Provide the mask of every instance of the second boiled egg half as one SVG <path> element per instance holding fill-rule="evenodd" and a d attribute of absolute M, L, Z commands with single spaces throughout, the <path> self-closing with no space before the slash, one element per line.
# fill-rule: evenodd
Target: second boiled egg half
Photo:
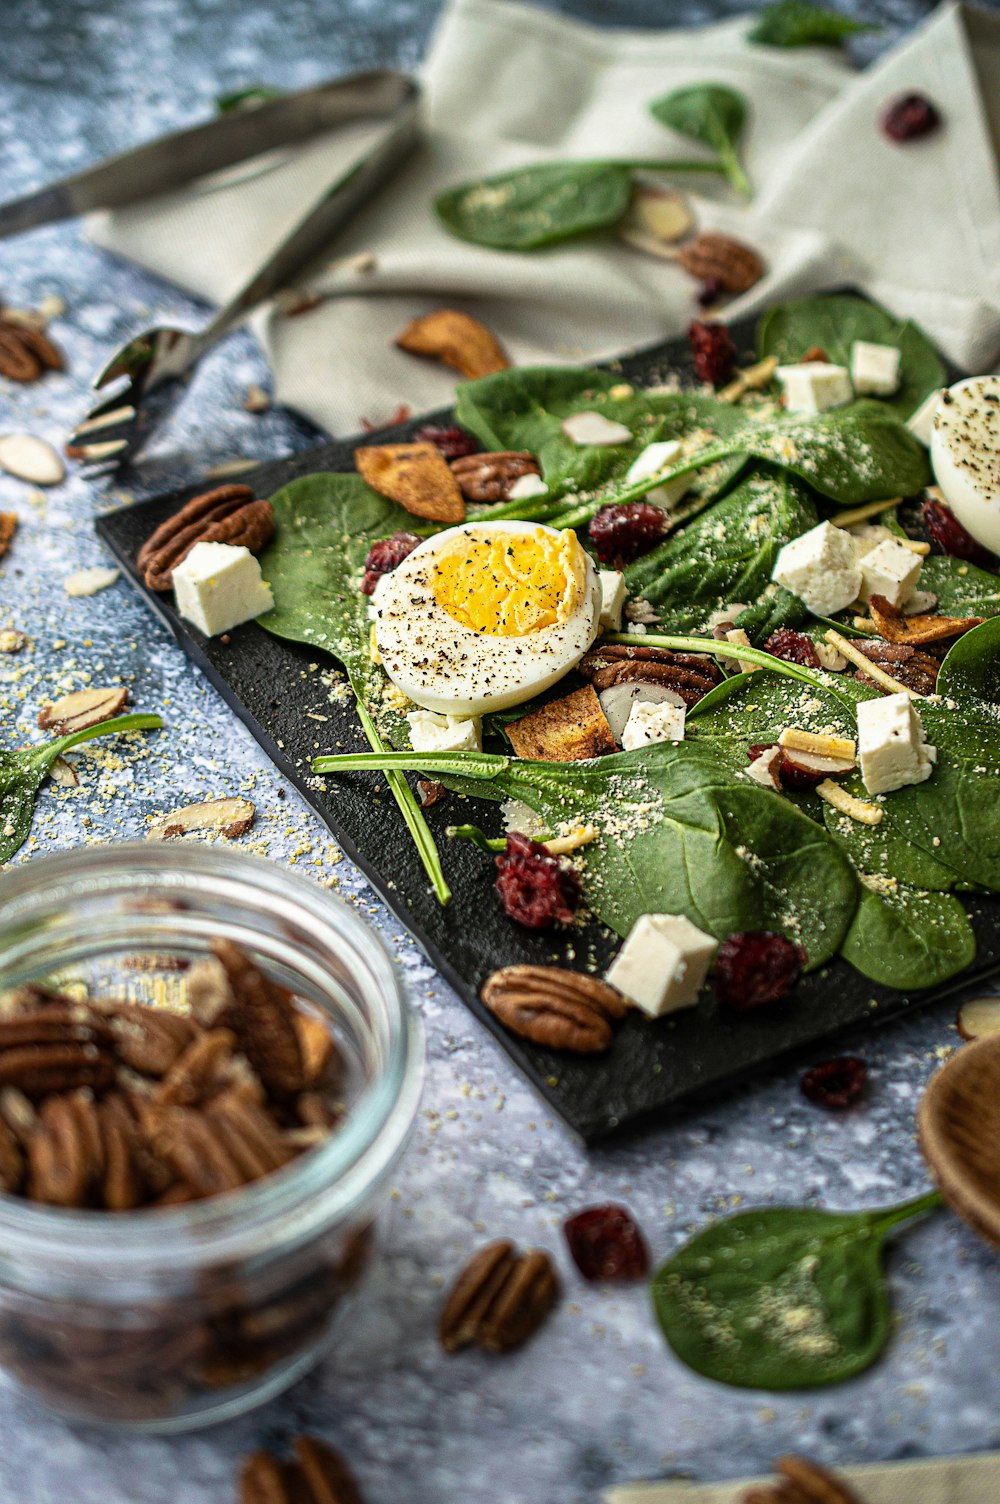
<path fill-rule="evenodd" d="M 376 643 L 385 671 L 400 690 L 422 708 L 454 716 L 476 716 L 514 706 L 549 688 L 577 664 L 597 636 L 601 596 L 597 571 L 572 530 L 561 531 L 539 524 L 511 521 L 493 524 L 483 521 L 447 529 L 426 540 L 378 583 L 372 599 Z"/>

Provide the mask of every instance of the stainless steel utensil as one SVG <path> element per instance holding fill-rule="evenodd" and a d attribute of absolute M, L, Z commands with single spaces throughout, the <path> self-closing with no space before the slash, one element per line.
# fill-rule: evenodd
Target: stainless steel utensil
<path fill-rule="evenodd" d="M 158 141 L 0 211 L 0 235 L 19 216 L 21 229 L 95 206 L 121 205 L 149 195 L 152 186 L 176 188 L 207 172 L 361 118 L 387 119 L 386 129 L 374 147 L 330 186 L 254 275 L 200 332 L 159 325 L 135 335 L 114 354 L 93 382 L 96 389 L 107 392 L 70 435 L 66 452 L 88 465 L 117 466 L 135 455 L 174 405 L 202 356 L 256 307 L 287 286 L 328 249 L 334 237 L 413 149 L 419 137 L 420 89 L 413 79 L 389 70 L 352 76 L 326 86 L 303 95 L 254 107 L 235 122 L 255 127 L 242 133 L 224 130 L 231 117 Z M 183 173 L 162 159 L 161 153 L 171 143 L 188 165 Z M 137 157 L 149 163 L 152 176 L 142 189 Z M 261 129 L 261 117 L 271 116 L 274 130 Z M 295 103 L 303 108 L 281 112 L 281 107 Z"/>

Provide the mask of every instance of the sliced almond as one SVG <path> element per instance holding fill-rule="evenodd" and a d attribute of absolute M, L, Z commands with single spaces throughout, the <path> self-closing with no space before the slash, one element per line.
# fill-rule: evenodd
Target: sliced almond
<path fill-rule="evenodd" d="M 154 820 L 147 834 L 147 840 L 164 840 L 199 831 L 218 833 L 228 838 L 238 837 L 248 830 L 256 815 L 256 806 L 246 798 L 236 797 L 202 801 L 182 807 Z"/>
<path fill-rule="evenodd" d="M 619 237 L 633 247 L 649 254 L 667 259 L 674 259 L 676 253 L 670 249 L 691 232 L 695 225 L 694 216 L 686 198 L 676 190 L 652 184 L 641 183 L 636 187 L 628 212 L 618 228 Z"/>
<path fill-rule="evenodd" d="M 457 310 L 443 308 L 412 321 L 395 340 L 397 347 L 415 354 L 438 359 L 446 366 L 457 371 L 464 377 L 472 379 L 509 368 L 510 363 L 500 343 L 486 326 L 470 316 Z"/>
<path fill-rule="evenodd" d="M 938 598 L 934 593 L 924 590 L 915 590 L 903 605 L 902 610 L 905 616 L 920 614 L 926 614 L 932 612 L 938 603 Z"/>
<path fill-rule="evenodd" d="M 879 595 L 874 595 L 868 602 L 874 624 L 881 637 L 890 643 L 912 645 L 931 643 L 959 636 L 981 624 L 983 619 L 976 617 L 960 618 L 938 615 L 922 615 L 906 616 L 901 610 Z"/>
<path fill-rule="evenodd" d="M 582 411 L 570 415 L 561 422 L 562 432 L 577 446 L 604 446 L 617 445 L 632 442 L 634 436 L 631 430 L 621 423 L 614 421 L 595 411 Z"/>
<path fill-rule="evenodd" d="M 594 758 L 617 751 L 616 744 L 594 688 L 588 684 L 583 688 L 541 707 L 507 726 L 507 733 L 516 754 L 526 759 L 564 762 Z"/>
<path fill-rule="evenodd" d="M 0 468 L 15 477 L 39 486 L 49 486 L 58 484 L 65 478 L 66 470 L 62 459 L 58 453 L 49 443 L 30 434 L 7 434 L 0 437 Z"/>
<path fill-rule="evenodd" d="M 0 560 L 8 552 L 18 525 L 18 520 L 15 514 L 6 512 L 0 512 Z"/>
<path fill-rule="evenodd" d="M 40 728 L 62 735 L 97 725 L 118 715 L 128 702 L 129 692 L 123 685 L 99 688 L 89 688 L 73 692 L 43 706 L 37 717 L 37 723 Z"/>
<path fill-rule="evenodd" d="M 846 762 L 848 766 L 853 766 L 856 756 L 856 744 L 853 739 L 809 732 L 793 727 L 782 729 L 778 739 L 779 744 L 784 750 L 817 755 L 822 758 L 833 759 L 839 762 Z"/>
<path fill-rule="evenodd" d="M 457 523 L 465 519 L 465 503 L 459 486 L 446 461 L 435 445 L 429 442 L 361 447 L 354 451 L 357 470 L 368 485 L 381 494 L 396 502 L 414 515 L 438 522 Z"/>
<path fill-rule="evenodd" d="M 993 1034 L 1000 1033 L 1000 996 L 993 995 L 969 999 L 961 1005 L 956 1021 L 957 1032 L 964 1040 L 974 1040 Z"/>
<path fill-rule="evenodd" d="M 13 654 L 23 650 L 30 643 L 27 635 L 13 628 L 0 629 L 0 654 Z"/>
<path fill-rule="evenodd" d="M 67 596 L 74 598 L 90 597 L 115 584 L 120 576 L 119 569 L 100 566 L 96 566 L 75 573 L 63 579 L 63 587 Z"/>
<path fill-rule="evenodd" d="M 832 807 L 859 823 L 871 826 L 878 825 L 883 818 L 884 811 L 881 806 L 868 803 L 854 796 L 832 781 L 825 780 L 815 787 L 817 795 Z"/>
<path fill-rule="evenodd" d="M 744 771 L 747 777 L 765 787 L 780 791 L 782 787 L 780 779 L 780 766 L 784 755 L 780 747 L 772 746 L 752 761 Z"/>
<path fill-rule="evenodd" d="M 244 397 L 243 406 L 246 411 L 256 414 L 268 411 L 272 403 L 269 395 L 259 384 L 251 384 L 247 389 Z"/>
<path fill-rule="evenodd" d="M 57 757 L 49 769 L 49 778 L 56 785 L 62 787 L 77 787 L 79 783 L 79 778 L 74 767 L 62 757 Z"/>
<path fill-rule="evenodd" d="M 824 773 L 830 777 L 843 776 L 854 768 L 854 759 L 835 758 L 801 751 L 791 751 L 782 748 L 782 766 L 789 766 L 792 770 L 810 774 Z"/>

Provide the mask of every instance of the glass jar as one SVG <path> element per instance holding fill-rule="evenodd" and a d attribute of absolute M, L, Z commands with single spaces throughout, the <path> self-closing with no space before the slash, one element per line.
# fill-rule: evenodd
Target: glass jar
<path fill-rule="evenodd" d="M 232 1416 L 274 1395 L 314 1365 L 351 1308 L 376 1244 L 376 1216 L 415 1116 L 422 1072 L 422 1040 L 395 967 L 382 941 L 347 905 L 283 867 L 219 847 L 150 844 L 84 848 L 30 862 L 0 877 L 0 991 L 32 980 L 162 1005 L 179 993 L 186 964 L 206 956 L 213 939 L 226 936 L 329 1023 L 347 1064 L 346 1117 L 325 1143 L 238 1192 L 172 1207 L 125 1212 L 56 1210 L 12 1195 L 0 1195 L 0 1367 L 63 1415 L 92 1422 L 165 1431 L 183 1429 Z"/>

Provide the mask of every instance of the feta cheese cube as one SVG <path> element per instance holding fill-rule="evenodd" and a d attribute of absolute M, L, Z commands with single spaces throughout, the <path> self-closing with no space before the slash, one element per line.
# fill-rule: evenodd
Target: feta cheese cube
<path fill-rule="evenodd" d="M 520 500 L 546 495 L 549 489 L 540 476 L 533 473 L 529 473 L 518 477 L 507 490 L 507 500 Z"/>
<path fill-rule="evenodd" d="M 849 529 L 850 534 L 854 541 L 855 550 L 859 559 L 863 559 L 866 555 L 870 553 L 881 543 L 897 536 L 888 528 L 880 524 L 858 524 Z"/>
<path fill-rule="evenodd" d="M 634 436 L 631 430 L 621 423 L 607 418 L 601 413 L 588 410 L 571 414 L 561 422 L 562 431 L 571 442 L 579 446 L 602 445 L 618 445 L 631 442 Z"/>
<path fill-rule="evenodd" d="M 599 570 L 599 579 L 602 599 L 599 620 L 599 625 L 604 630 L 618 632 L 622 630 L 622 615 L 627 596 L 627 592 L 623 574 L 612 570 Z"/>
<path fill-rule="evenodd" d="M 694 1005 L 717 947 L 717 941 L 700 930 L 683 915 L 647 914 L 637 920 L 606 974 L 607 981 L 620 990 L 640 1010 L 654 1018 Z"/>
<path fill-rule="evenodd" d="M 866 601 L 876 594 L 883 597 L 893 605 L 900 606 L 913 594 L 923 559 L 897 539 L 889 538 L 881 542 L 861 559 L 862 582 L 861 597 Z"/>
<path fill-rule="evenodd" d="M 667 470 L 682 462 L 684 455 L 684 445 L 676 439 L 651 443 L 640 453 L 627 472 L 625 478 L 628 483 L 638 482 L 652 477 L 660 471 Z M 672 508 L 689 490 L 694 478 L 692 474 L 676 478 L 646 493 L 645 500 L 666 510 Z"/>
<path fill-rule="evenodd" d="M 275 603 L 270 588 L 262 579 L 259 562 L 246 547 L 212 542 L 198 542 L 171 574 L 178 612 L 208 636 L 219 635 L 272 609 Z"/>
<path fill-rule="evenodd" d="M 906 421 L 905 427 L 926 447 L 930 447 L 933 428 L 933 420 L 945 388 L 934 390 Z"/>
<path fill-rule="evenodd" d="M 752 644 L 745 630 L 741 628 L 731 628 L 725 631 L 726 640 L 736 646 L 752 648 Z M 751 673 L 759 670 L 760 666 L 752 661 L 737 658 L 736 662 L 740 673 Z"/>
<path fill-rule="evenodd" d="M 791 414 L 812 415 L 850 403 L 854 395 L 849 374 L 846 368 L 826 362 L 812 361 L 789 366 L 779 366 L 776 373 L 784 388 L 786 411 Z"/>
<path fill-rule="evenodd" d="M 920 783 L 930 777 L 937 754 L 936 748 L 927 744 L 920 716 L 910 696 L 902 692 L 860 702 L 857 707 L 858 749 L 862 778 L 868 792 L 873 795 L 891 792 L 904 786 Z"/>
<path fill-rule="evenodd" d="M 850 534 L 826 521 L 808 531 L 781 548 L 771 575 L 771 579 L 798 596 L 814 615 L 828 616 L 850 605 L 858 596 L 861 587 L 862 571 Z"/>
<path fill-rule="evenodd" d="M 628 751 L 659 742 L 684 740 L 686 708 L 666 701 L 657 702 L 637 699 L 633 703 L 622 736 L 622 748 Z"/>
<path fill-rule="evenodd" d="M 898 390 L 900 383 L 901 351 L 895 347 L 867 341 L 855 341 L 851 346 L 850 374 L 855 392 L 859 395 L 890 396 Z"/>
<path fill-rule="evenodd" d="M 462 750 L 481 751 L 481 721 L 476 718 L 460 718 L 419 709 L 408 713 L 406 718 L 409 724 L 412 749 L 417 752 L 432 752 Z"/>

